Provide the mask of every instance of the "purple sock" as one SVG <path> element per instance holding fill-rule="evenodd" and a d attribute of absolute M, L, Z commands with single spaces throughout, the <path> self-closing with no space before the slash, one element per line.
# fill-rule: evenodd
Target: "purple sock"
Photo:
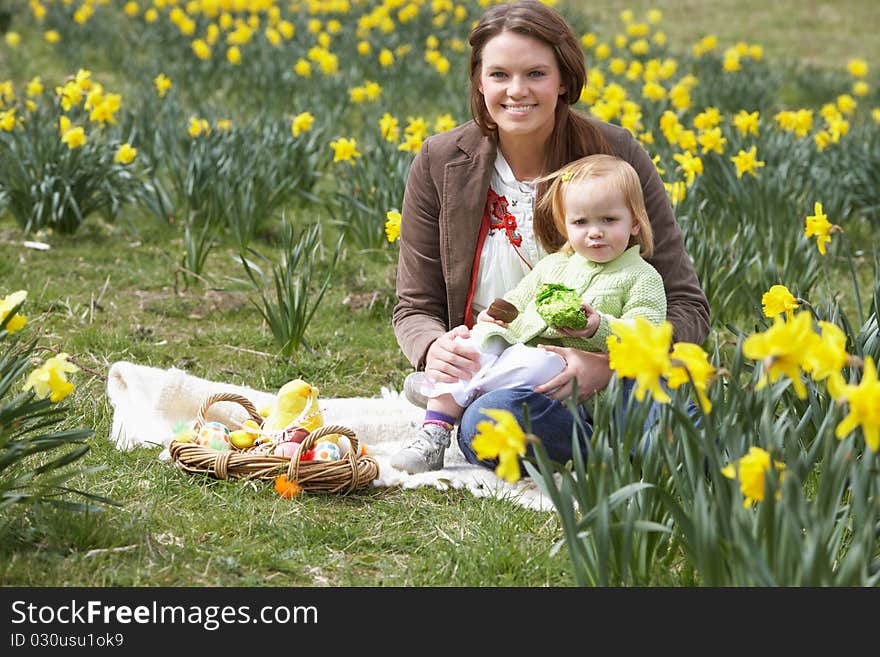
<path fill-rule="evenodd" d="M 443 426 L 445 426 L 450 429 L 455 425 L 455 418 L 446 414 L 436 411 L 427 410 L 424 419 L 423 424 L 437 424 Z"/>

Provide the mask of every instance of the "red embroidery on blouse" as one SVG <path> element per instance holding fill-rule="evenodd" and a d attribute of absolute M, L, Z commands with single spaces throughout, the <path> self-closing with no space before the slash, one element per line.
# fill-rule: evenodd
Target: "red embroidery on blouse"
<path fill-rule="evenodd" d="M 503 229 L 506 233 L 507 237 L 510 243 L 516 247 L 522 246 L 522 237 L 517 230 L 517 224 L 515 216 L 508 212 L 508 201 L 504 196 L 500 196 L 490 187 L 488 190 L 488 199 L 487 199 L 490 223 L 489 228 L 489 233 Z"/>

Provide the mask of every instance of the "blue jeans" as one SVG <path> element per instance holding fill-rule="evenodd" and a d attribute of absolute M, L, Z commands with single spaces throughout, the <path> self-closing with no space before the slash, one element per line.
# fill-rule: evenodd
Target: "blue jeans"
<path fill-rule="evenodd" d="M 519 387 L 491 391 L 477 398 L 465 410 L 461 419 L 457 438 L 460 449 L 468 462 L 494 469 L 498 462 L 494 460 L 479 460 L 470 444 L 477 432 L 476 426 L 478 422 L 492 420 L 482 413 L 482 409 L 500 409 L 509 411 L 516 417 L 521 426 L 525 427 L 523 405 L 527 405 L 532 433 L 539 435 L 550 459 L 563 464 L 572 458 L 572 438 L 575 419 L 566 405 L 529 388 Z M 577 406 L 581 423 L 578 430 L 582 454 L 586 455 L 587 440 L 592 434 L 592 419 L 582 404 Z M 621 417 L 635 386 L 635 380 L 625 378 L 621 383 L 623 387 L 622 403 L 620 411 Z M 653 402 L 645 425 L 648 429 L 655 423 L 659 412 L 659 405 Z M 527 449 L 527 457 L 532 455 L 530 445 Z"/>

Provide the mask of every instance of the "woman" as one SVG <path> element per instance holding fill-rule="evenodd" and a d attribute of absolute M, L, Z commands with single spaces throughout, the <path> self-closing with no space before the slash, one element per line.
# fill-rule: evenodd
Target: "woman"
<path fill-rule="evenodd" d="M 662 276 L 667 296 L 667 319 L 674 325 L 674 340 L 701 344 L 708 337 L 709 311 L 663 185 L 648 154 L 625 129 L 579 115 L 571 108 L 579 98 L 586 76 L 583 53 L 568 23 L 554 10 L 535 0 L 494 6 L 486 11 L 470 34 L 471 111 L 475 120 L 426 140 L 412 164 L 403 201 L 397 283 L 398 301 L 391 320 L 400 346 L 414 367 L 436 382 L 452 382 L 479 370 L 479 355 L 452 338 L 467 335 L 476 315 L 517 283 L 540 257 L 563 246 L 548 211 L 535 210 L 535 198 L 544 190 L 529 182 L 585 155 L 609 153 L 628 161 L 639 174 L 656 246 L 649 261 Z M 570 453 L 573 418 L 564 405 L 576 386 L 580 402 L 606 386 L 611 377 L 607 354 L 546 345 L 566 361 L 565 370 L 534 390 L 516 388 L 494 391 L 476 399 L 464 412 L 458 434 L 459 445 L 470 462 L 478 462 L 469 446 L 483 408 L 504 408 L 523 420 L 522 404 L 527 404 L 532 431 L 541 438 L 551 457 L 563 462 Z M 393 466 L 412 472 L 440 469 L 450 433 L 436 430 L 437 423 L 425 425 L 392 461 Z"/>

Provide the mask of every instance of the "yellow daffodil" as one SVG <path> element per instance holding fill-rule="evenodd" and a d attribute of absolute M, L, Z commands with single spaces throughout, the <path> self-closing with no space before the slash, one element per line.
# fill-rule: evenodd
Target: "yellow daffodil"
<path fill-rule="evenodd" d="M 711 412 L 712 405 L 705 392 L 708 385 L 715 376 L 715 367 L 709 363 L 707 353 L 698 344 L 679 342 L 674 344 L 670 359 L 672 365 L 667 382 L 669 388 L 676 389 L 693 378 L 693 384 L 702 408 L 705 413 Z"/>
<path fill-rule="evenodd" d="M 226 58 L 227 62 L 233 65 L 238 65 L 241 61 L 241 52 L 238 46 L 230 46 L 226 52 Z"/>
<path fill-rule="evenodd" d="M 29 98 L 33 98 L 39 96 L 43 93 L 44 89 L 40 76 L 34 76 L 28 83 L 26 89 L 26 94 Z"/>
<path fill-rule="evenodd" d="M 356 139 L 340 138 L 330 143 L 330 145 L 334 152 L 334 162 L 347 162 L 354 167 L 355 162 L 355 158 L 361 157 L 361 153 L 356 150 Z"/>
<path fill-rule="evenodd" d="M 771 467 L 770 453 L 759 447 L 752 446 L 747 454 L 742 457 L 735 464 L 730 464 L 721 470 L 722 475 L 730 479 L 738 479 L 740 483 L 740 489 L 745 498 L 743 506 L 747 508 L 754 503 L 763 501 L 765 496 L 766 473 L 773 468 L 774 472 L 779 474 L 778 480 L 780 484 L 784 478 L 784 464 L 778 461 L 774 461 Z M 778 500 L 781 496 L 781 490 L 777 489 L 776 496 Z"/>
<path fill-rule="evenodd" d="M 73 391 L 74 385 L 67 381 L 67 374 L 80 370 L 77 366 L 68 361 L 69 355 L 65 353 L 60 353 L 46 360 L 43 365 L 31 372 L 27 378 L 23 387 L 25 391 L 33 389 L 36 396 L 41 399 L 49 398 L 54 403 L 61 401 Z"/>
<path fill-rule="evenodd" d="M 435 120 L 434 129 L 434 133 L 441 133 L 449 130 L 453 128 L 457 125 L 449 112 L 440 116 Z"/>
<path fill-rule="evenodd" d="M 380 119 L 379 125 L 380 129 L 380 133 L 385 140 L 389 142 L 397 142 L 400 133 L 398 120 L 388 113 L 386 111 Z"/>
<path fill-rule="evenodd" d="M 192 139 L 204 134 L 210 134 L 211 131 L 209 122 L 205 119 L 201 119 L 194 116 L 189 117 L 188 133 Z"/>
<path fill-rule="evenodd" d="M 724 71 L 729 73 L 733 73 L 741 70 L 741 56 L 736 49 L 727 49 L 724 54 L 722 66 Z"/>
<path fill-rule="evenodd" d="M 723 117 L 717 107 L 708 107 L 702 112 L 701 112 L 694 117 L 693 125 L 697 130 L 705 131 L 716 127 L 723 121 Z"/>
<path fill-rule="evenodd" d="M 826 215 L 823 212 L 823 208 L 821 202 L 814 202 L 814 214 L 806 217 L 805 224 L 805 237 L 809 238 L 813 236 L 817 237 L 817 247 L 820 254 L 826 255 L 826 244 L 831 241 L 830 234 L 834 227 L 828 220 Z"/>
<path fill-rule="evenodd" d="M 14 107 L 5 111 L 0 111 L 0 130 L 11 132 L 15 128 L 17 121 L 15 114 L 16 110 Z"/>
<path fill-rule="evenodd" d="M 398 146 L 398 150 L 413 153 L 417 153 L 421 148 L 423 141 L 422 137 L 416 134 L 406 134 L 404 137 L 404 141 Z"/>
<path fill-rule="evenodd" d="M 668 322 L 655 326 L 639 315 L 634 321 L 612 320 L 611 329 L 613 334 L 607 338 L 610 368 L 617 372 L 620 377 L 636 379 L 635 397 L 639 401 L 643 401 L 647 392 L 652 392 L 655 401 L 666 403 L 671 399 L 661 385 L 661 379 L 669 376 L 671 368 L 669 353 L 672 336 L 672 324 Z"/>
<path fill-rule="evenodd" d="M 727 142 L 726 138 L 722 136 L 721 129 L 718 127 L 703 130 L 698 137 L 698 141 L 702 148 L 702 155 L 711 151 L 723 155 L 724 147 Z"/>
<path fill-rule="evenodd" d="M 388 242 L 392 243 L 399 239 L 400 234 L 401 214 L 396 211 L 387 211 L 386 216 L 385 231 Z"/>
<path fill-rule="evenodd" d="M 114 157 L 114 162 L 126 165 L 132 162 L 135 158 L 137 154 L 137 149 L 132 147 L 128 142 L 121 144 Z"/>
<path fill-rule="evenodd" d="M 422 139 L 426 138 L 429 134 L 429 130 L 428 125 L 424 118 L 420 116 L 416 117 L 409 116 L 407 119 L 407 125 L 404 130 L 405 134 L 410 135 L 414 135 Z"/>
<path fill-rule="evenodd" d="M 846 384 L 841 372 L 842 368 L 846 365 L 850 357 L 846 350 L 847 337 L 843 330 L 835 324 L 825 321 L 820 321 L 819 325 L 821 332 L 820 339 L 809 352 L 804 355 L 803 368 L 811 377 L 815 381 L 827 381 L 828 393 L 835 399 L 839 399 L 844 390 Z"/>
<path fill-rule="evenodd" d="M 482 409 L 482 412 L 496 422 L 482 421 L 476 424 L 477 432 L 472 441 L 472 446 L 478 459 L 498 459 L 498 464 L 495 471 L 499 477 L 511 483 L 517 481 L 521 476 L 519 458 L 526 454 L 526 437 L 515 416 L 508 411 L 497 409 Z"/>
<path fill-rule="evenodd" d="M 201 60 L 208 60 L 211 58 L 212 52 L 210 47 L 204 39 L 199 38 L 192 42 L 191 47 L 194 54 Z"/>
<path fill-rule="evenodd" d="M 880 383 L 873 358 L 869 355 L 865 357 L 864 367 L 861 381 L 858 386 L 848 384 L 841 393 L 841 398 L 846 401 L 848 408 L 848 415 L 837 425 L 835 433 L 838 438 L 842 438 L 854 431 L 857 426 L 861 426 L 867 446 L 874 452 L 880 451 Z"/>
<path fill-rule="evenodd" d="M 19 33 L 15 31 L 8 31 L 5 36 L 5 41 L 7 45 L 11 48 L 15 48 L 20 44 L 21 38 Z"/>
<path fill-rule="evenodd" d="M 687 184 L 683 181 L 676 181 L 672 183 L 663 182 L 672 206 L 675 207 L 686 198 Z"/>
<path fill-rule="evenodd" d="M 665 100 L 667 96 L 667 92 L 665 88 L 657 82 L 652 80 L 644 84 L 642 88 L 642 95 L 650 100 L 658 102 Z"/>
<path fill-rule="evenodd" d="M 48 31 L 44 32 L 44 37 L 45 41 L 51 44 L 54 44 L 60 41 L 61 37 L 59 32 L 53 29 Z"/>
<path fill-rule="evenodd" d="M 304 59 L 300 58 L 294 66 L 294 71 L 298 76 L 306 78 L 311 78 L 311 66 L 309 62 Z"/>
<path fill-rule="evenodd" d="M 71 151 L 87 143 L 87 138 L 83 128 L 79 126 L 75 127 L 72 127 L 63 134 L 61 138 L 61 141 L 66 144 Z"/>
<path fill-rule="evenodd" d="M 302 133 L 310 130 L 314 122 L 315 118 L 310 112 L 306 111 L 299 114 L 293 118 L 291 126 L 292 135 L 297 138 Z"/>
<path fill-rule="evenodd" d="M 855 110 L 858 103 L 850 94 L 842 94 L 837 96 L 836 102 L 837 107 L 842 114 L 847 115 L 852 114 Z"/>
<path fill-rule="evenodd" d="M 871 92 L 871 88 L 869 84 L 862 80 L 858 80 L 853 83 L 852 90 L 854 95 L 862 97 L 866 96 Z"/>
<path fill-rule="evenodd" d="M 737 178 L 740 179 L 744 173 L 748 173 L 753 177 L 757 177 L 755 169 L 765 166 L 765 162 L 757 160 L 756 149 L 754 145 L 747 151 L 740 150 L 737 154 L 729 159 L 735 164 Z"/>
<path fill-rule="evenodd" d="M 759 136 L 759 112 L 755 111 L 750 113 L 745 110 L 741 110 L 733 117 L 732 122 L 741 136 L 746 136 L 750 134 L 754 136 Z"/>
<path fill-rule="evenodd" d="M 868 70 L 868 63 L 864 59 L 858 58 L 853 58 L 848 61 L 847 66 L 848 71 L 851 76 L 859 78 L 867 76 Z"/>
<path fill-rule="evenodd" d="M 382 67 L 389 67 L 393 65 L 394 61 L 394 55 L 390 50 L 386 49 L 382 49 L 379 54 L 378 59 L 379 62 Z"/>
<path fill-rule="evenodd" d="M 773 318 L 784 312 L 790 319 L 798 306 L 797 300 L 794 296 L 785 286 L 777 284 L 772 286 L 762 297 L 761 302 L 764 315 L 769 318 Z"/>
<path fill-rule="evenodd" d="M 161 73 L 155 77 L 153 81 L 158 93 L 159 97 L 164 97 L 171 88 L 172 86 L 172 82 L 165 74 Z"/>
<path fill-rule="evenodd" d="M 752 335 L 743 342 L 743 353 L 747 358 L 764 361 L 764 371 L 755 389 L 760 390 L 766 386 L 768 382 L 775 383 L 783 374 L 791 380 L 796 393 L 801 400 L 806 398 L 806 389 L 801 379 L 801 368 L 805 355 L 820 342 L 819 335 L 814 331 L 811 314 L 805 311 L 794 315 L 792 321 L 786 321 L 777 315 L 772 326 L 764 332 Z"/>
<path fill-rule="evenodd" d="M 0 302 L 0 323 L 6 321 L 11 312 L 23 304 L 27 296 L 27 291 L 21 290 L 5 296 Z M 14 333 L 26 325 L 28 319 L 23 315 L 17 312 L 8 319 L 5 329 L 10 334 Z"/>
<path fill-rule="evenodd" d="M 703 172 L 703 167 L 702 160 L 698 157 L 693 156 L 690 152 L 678 153 L 673 155 L 673 159 L 679 164 L 679 168 L 685 176 L 685 181 L 688 187 L 692 185 L 695 179 L 696 175 L 701 175 Z"/>

